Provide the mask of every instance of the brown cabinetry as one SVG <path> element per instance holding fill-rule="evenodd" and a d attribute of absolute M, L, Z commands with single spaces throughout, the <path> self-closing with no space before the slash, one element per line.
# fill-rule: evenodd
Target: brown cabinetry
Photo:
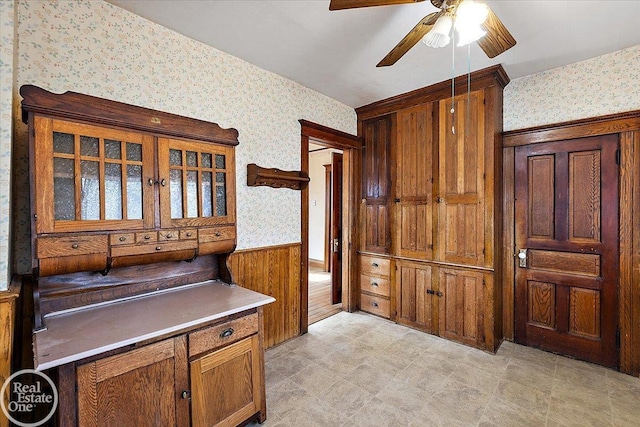
<path fill-rule="evenodd" d="M 198 330 L 88 362 L 81 361 L 61 367 L 57 375 L 63 378 L 65 384 L 77 383 L 76 402 L 69 401 L 65 388 L 61 390 L 60 423 L 73 418 L 76 411 L 78 426 L 150 426 L 236 426 L 256 415 L 264 422 L 266 412 L 260 318 L 258 313 L 254 311 L 228 320 L 224 320 Z"/>
<path fill-rule="evenodd" d="M 391 265 L 392 261 L 388 258 L 361 255 L 359 258 L 360 263 L 361 303 L 361 310 L 387 318 L 390 318 L 391 274 Z"/>
<path fill-rule="evenodd" d="M 390 217 L 389 213 L 391 197 L 391 152 L 392 122 L 391 117 L 385 116 L 364 122 L 361 127 L 363 134 L 363 190 L 362 207 L 364 218 L 363 228 L 361 232 L 362 248 L 367 251 L 379 253 L 389 253 L 391 240 L 390 235 Z"/>
<path fill-rule="evenodd" d="M 165 117 L 153 117 L 143 126 L 133 120 L 127 123 L 126 114 L 145 113 L 152 116 L 152 111 L 77 94 L 55 95 L 33 86 L 24 86 L 21 91 L 24 98 L 23 106 L 30 129 L 30 147 L 33 176 L 33 215 L 35 238 L 33 266 L 37 276 L 45 276 L 82 271 L 108 271 L 112 266 L 134 265 L 172 259 L 188 259 L 209 253 L 231 251 L 235 245 L 235 142 L 226 141 L 228 130 L 220 130 L 221 138 L 190 139 L 195 130 L 186 131 L 183 138 L 168 138 L 163 134 L 174 132 L 160 126 Z M 121 120 L 108 120 L 107 114 L 112 114 L 119 109 L 123 111 Z M 63 106 L 58 109 L 43 109 L 41 105 L 56 101 Z M 60 241 L 63 248 L 52 256 L 51 243 Z M 74 117 L 80 109 L 86 110 L 81 119 Z M 104 125 L 104 121 L 117 124 Z M 215 239 L 208 238 L 218 233 Z"/>
<path fill-rule="evenodd" d="M 387 242 L 391 263 L 396 266 L 391 284 L 390 317 L 400 323 L 453 340 L 494 352 L 502 337 L 500 330 L 500 291 L 494 288 L 501 285 L 502 267 L 494 258 L 501 231 L 501 164 L 502 89 L 509 80 L 500 66 L 471 73 L 471 91 L 462 91 L 452 98 L 449 81 L 357 109 L 366 145 L 368 128 L 382 119 L 394 123 L 391 151 L 385 154 L 395 161 L 388 163 L 365 159 L 369 154 L 365 148 L 362 189 L 374 188 L 378 181 L 368 171 L 366 164 L 387 167 L 392 183 L 388 199 L 393 201 L 386 232 L 377 228 L 378 235 L 391 235 L 395 241 Z M 370 240 L 369 214 L 367 210 L 360 256 L 370 255 L 373 249 L 367 244 Z M 361 282 L 362 295 L 368 295 L 367 277 L 363 274 Z M 360 304 L 365 311 L 368 300 L 363 299 Z M 384 175 L 384 171 L 377 171 L 378 176 Z"/>

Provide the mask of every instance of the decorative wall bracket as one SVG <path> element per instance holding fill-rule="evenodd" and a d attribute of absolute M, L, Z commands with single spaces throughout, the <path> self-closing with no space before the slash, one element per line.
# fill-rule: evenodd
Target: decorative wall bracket
<path fill-rule="evenodd" d="M 301 190 L 306 188 L 310 179 L 307 173 L 302 171 L 285 171 L 275 168 L 266 168 L 260 167 L 255 164 L 247 164 L 247 186 L 269 186 L 275 188 L 289 188 L 295 190 Z"/>

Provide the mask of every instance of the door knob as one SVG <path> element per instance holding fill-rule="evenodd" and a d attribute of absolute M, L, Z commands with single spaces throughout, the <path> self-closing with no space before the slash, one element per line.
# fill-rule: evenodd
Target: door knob
<path fill-rule="evenodd" d="M 527 266 L 527 249 L 520 249 L 518 255 L 517 254 L 519 261 L 519 267 L 524 268 L 528 267 Z"/>
<path fill-rule="evenodd" d="M 334 239 L 333 240 L 333 252 L 336 253 L 339 251 L 339 240 L 340 239 L 336 238 Z"/>

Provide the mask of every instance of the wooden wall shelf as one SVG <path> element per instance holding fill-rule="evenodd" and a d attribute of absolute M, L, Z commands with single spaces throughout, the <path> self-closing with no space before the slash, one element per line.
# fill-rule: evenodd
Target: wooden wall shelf
<path fill-rule="evenodd" d="M 285 171 L 275 168 L 264 168 L 254 164 L 247 164 L 247 186 L 269 186 L 275 188 L 287 188 L 295 190 L 302 190 L 306 188 L 310 179 L 307 173 L 302 171 Z"/>

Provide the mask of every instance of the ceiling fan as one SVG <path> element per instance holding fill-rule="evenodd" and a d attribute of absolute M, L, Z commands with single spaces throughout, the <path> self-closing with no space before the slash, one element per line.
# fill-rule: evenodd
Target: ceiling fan
<path fill-rule="evenodd" d="M 493 58 L 514 46 L 516 41 L 504 25 L 488 6 L 482 3 L 471 0 L 429 0 L 433 5 L 442 10 L 426 15 L 376 66 L 381 67 L 393 65 L 421 39 L 428 45 L 434 47 L 441 47 L 447 45 L 450 41 L 450 35 L 453 27 L 458 34 L 457 40 L 459 46 L 476 41 L 489 58 Z M 331 0 L 329 10 L 336 10 L 411 3 L 417 3 L 425 0 Z"/>

